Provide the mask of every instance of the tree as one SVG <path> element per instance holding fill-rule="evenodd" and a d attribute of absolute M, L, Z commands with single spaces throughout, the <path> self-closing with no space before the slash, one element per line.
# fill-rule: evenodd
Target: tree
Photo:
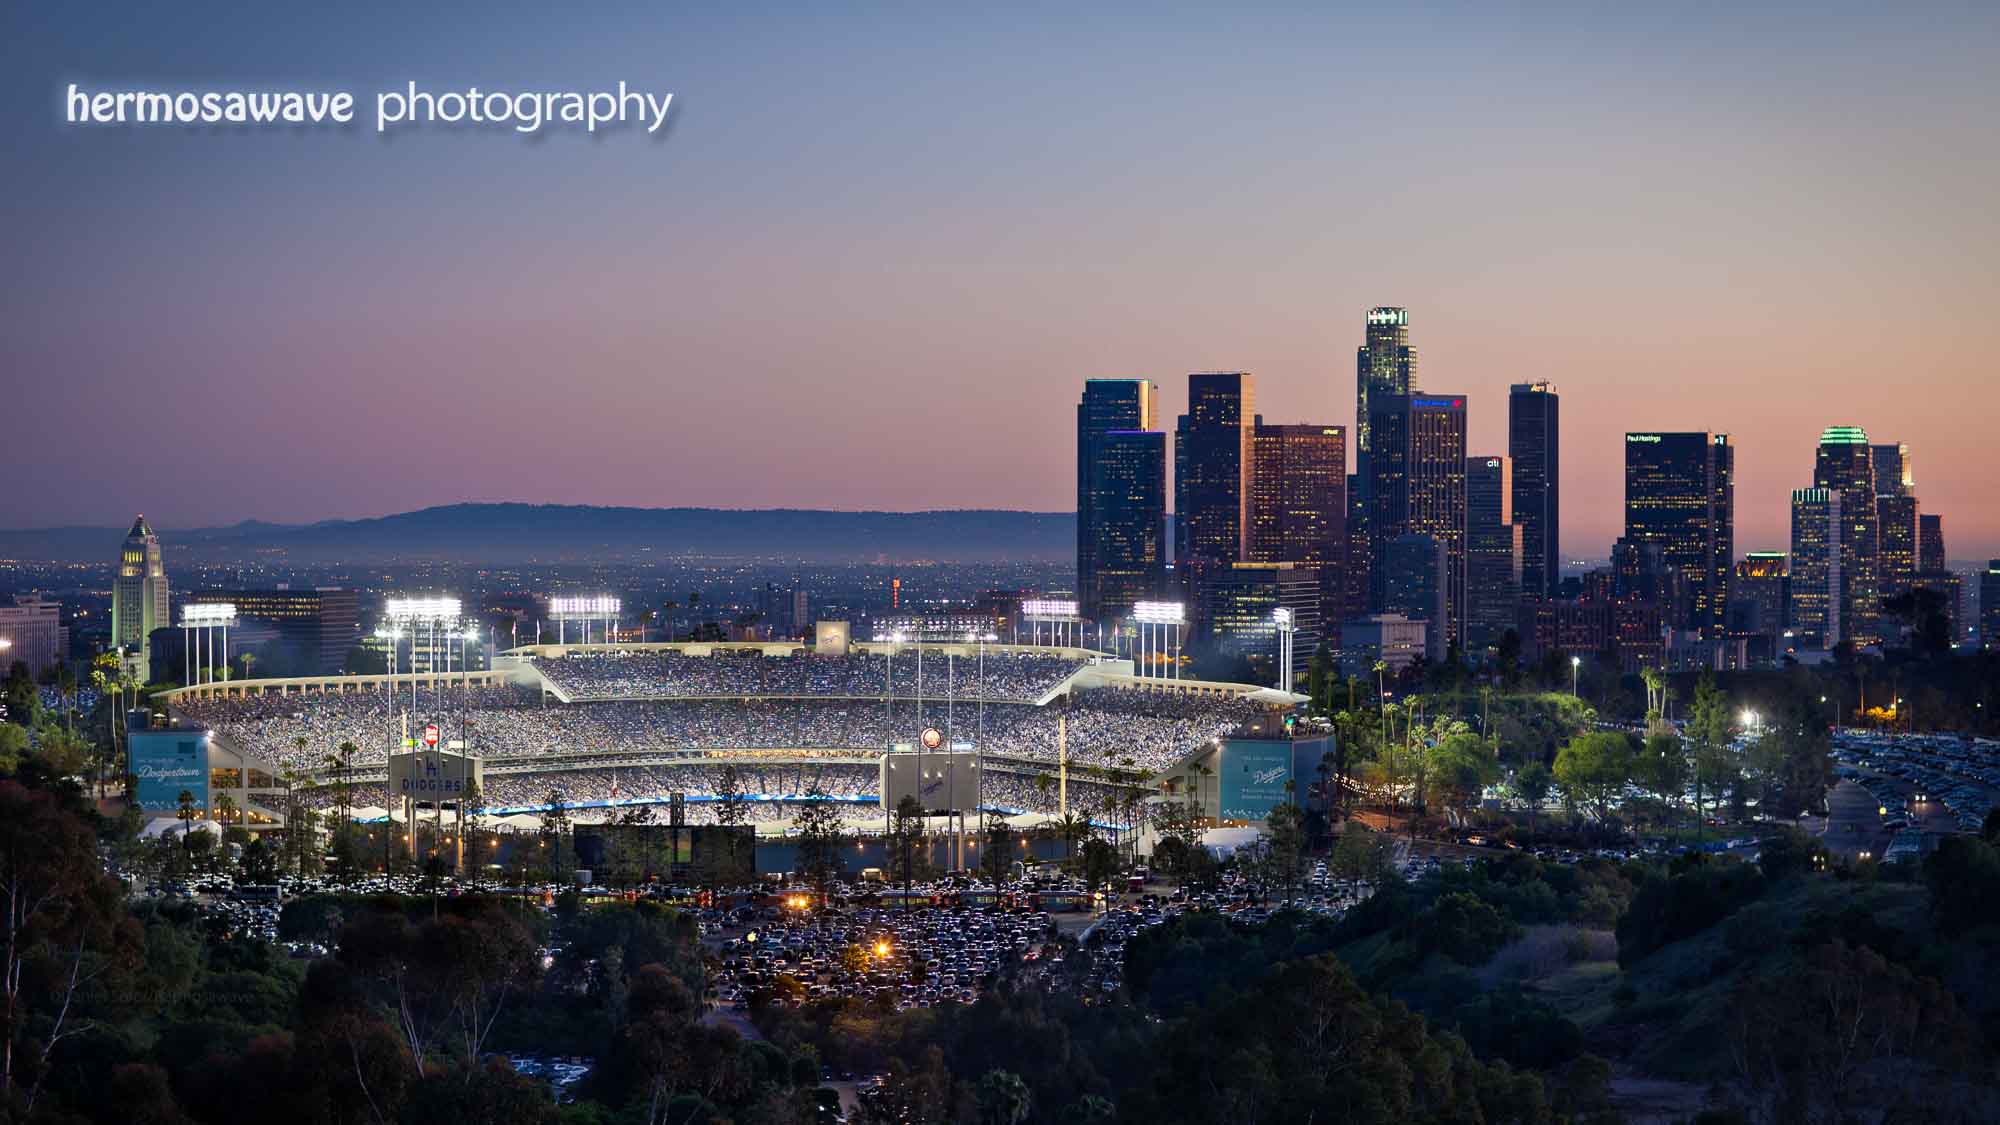
<path fill-rule="evenodd" d="M 1692 762 L 1696 799 L 1697 840 L 1701 837 L 1705 824 L 1705 800 L 1710 795 L 1718 795 L 1734 783 L 1740 773 L 1731 744 L 1731 730 L 1727 699 L 1716 688 L 1712 674 L 1704 674 L 1698 680 L 1694 699 L 1690 707 L 1685 732 L 1687 747 Z"/>
<path fill-rule="evenodd" d="M 841 846 L 845 839 L 844 823 L 839 808 L 828 798 L 817 777 L 806 788 L 802 805 L 794 820 L 801 869 L 818 892 L 823 896 L 828 884 L 841 869 Z"/>
<path fill-rule="evenodd" d="M 996 1069 L 989 1071 L 980 1079 L 975 1090 L 975 1099 L 980 1125 L 1022 1125 L 1027 1121 L 1031 1108 L 1030 1090 L 1020 1076 L 1010 1072 Z"/>
<path fill-rule="evenodd" d="M 1447 735 L 1426 750 L 1425 774 L 1428 788 L 1448 807 L 1464 807 L 1476 802 L 1485 787 L 1499 775 L 1499 765 L 1489 742 L 1467 731 Z"/>
<path fill-rule="evenodd" d="M 1343 825 L 1330 858 L 1329 868 L 1339 878 L 1373 885 L 1385 882 L 1393 871 L 1393 843 L 1386 834 L 1373 831 L 1358 820 L 1350 820 Z"/>
<path fill-rule="evenodd" d="M 478 872 L 482 865 L 482 824 L 485 811 L 484 795 L 476 779 L 467 777 L 460 803 L 463 843 L 463 864 L 466 872 Z"/>
<path fill-rule="evenodd" d="M 4 1057 L 0 1062 L 0 1092 L 33 1110 L 49 1056 L 59 1043 L 95 1025 L 81 1016 L 77 1000 L 97 988 L 103 976 L 137 966 L 143 942 L 136 921 L 123 910 L 122 888 L 101 869 L 91 829 L 78 817 L 62 808 L 51 793 L 29 789 L 13 781 L 0 781 L 0 947 L 5 959 L 0 966 L 0 992 L 5 994 L 1 1015 Z"/>
<path fill-rule="evenodd" d="M 1197 866 L 1206 853 L 1201 844 L 1203 818 L 1199 807 L 1190 796 L 1186 799 L 1169 799 L 1156 806 L 1153 815 L 1153 826 L 1159 837 L 1154 853 L 1154 861 L 1182 883 L 1190 882 Z"/>
<path fill-rule="evenodd" d="M 366 910 L 347 922 L 339 935 L 338 960 L 368 981 L 380 1004 L 392 1014 L 397 1032 L 414 1074 L 421 1079 L 428 1071 L 433 1051 L 454 1055 L 462 1068 L 476 1068 L 509 994 L 529 980 L 534 963 L 535 939 L 507 904 L 481 897 L 450 900 L 429 917 L 414 922 L 396 905 Z"/>
<path fill-rule="evenodd" d="M 996 819 L 989 826 L 985 834 L 984 850 L 980 858 L 980 865 L 984 874 L 997 887 L 1004 886 L 1015 858 L 1017 836 L 1013 828 Z"/>
<path fill-rule="evenodd" d="M 8 720 L 25 728 L 33 728 L 39 721 L 41 708 L 39 692 L 25 661 L 15 660 L 11 663 L 4 685 L 4 695 Z"/>
<path fill-rule="evenodd" d="M 1678 735 L 1669 727 L 1662 727 L 1645 736 L 1633 766 L 1633 780 L 1648 791 L 1656 795 L 1669 810 L 1685 793 L 1690 773 L 1689 763 Z"/>
<path fill-rule="evenodd" d="M 925 835 L 925 817 L 921 803 L 914 795 L 906 794 L 899 801 L 892 813 L 886 844 L 889 849 L 892 876 L 902 883 L 905 891 L 910 890 L 914 883 L 917 864 L 916 853 Z"/>
<path fill-rule="evenodd" d="M 1530 821 L 1530 831 L 1531 839 L 1535 834 L 1536 816 L 1541 805 L 1548 798 L 1553 786 L 1553 778 L 1548 768 L 1538 760 L 1527 763 L 1517 770 L 1512 781 L 1512 788 L 1517 797 L 1526 805 Z"/>
<path fill-rule="evenodd" d="M 34 737 L 33 756 L 48 775 L 54 778 L 83 777 L 87 775 L 94 756 L 86 739 L 69 730 L 50 725 L 39 728 Z"/>
<path fill-rule="evenodd" d="M 1053 824 L 1056 836 L 1064 844 L 1064 861 L 1066 867 L 1074 867 L 1075 852 L 1079 842 L 1091 835 L 1093 828 L 1089 818 L 1072 809 L 1064 812 Z"/>
<path fill-rule="evenodd" d="M 1274 885 L 1283 888 L 1285 904 L 1289 905 L 1300 882 L 1305 874 L 1306 844 L 1303 813 L 1299 806 L 1289 800 L 1275 806 L 1266 817 L 1265 882 L 1267 887 Z"/>
<path fill-rule="evenodd" d="M 1960 1103 L 1955 1081 L 1978 1050 L 1980 1033 L 1959 1008 L 1956 997 L 1936 979 L 1919 976 L 1866 947 L 1852 947 L 1837 939 L 1812 947 L 1777 972 L 1741 981 L 1729 999 L 1729 1053 L 1744 1091 L 1754 1099 L 1759 1120 L 1844 1121 L 1881 1119 L 1968 1120 L 1983 1116 Z"/>
<path fill-rule="evenodd" d="M 572 826 L 565 795 L 561 790 L 550 790 L 545 797 L 546 810 L 542 819 L 541 839 L 546 882 L 568 883 L 569 870 L 564 866 L 562 856 L 564 839 Z"/>
<path fill-rule="evenodd" d="M 10 775 L 18 771 L 21 763 L 29 748 L 29 739 L 27 731 L 21 727 L 12 723 L 0 723 L 0 771 Z"/>
<path fill-rule="evenodd" d="M 1555 780 L 1571 799 L 1590 806 L 1600 821 L 1610 820 L 1612 804 L 1631 777 L 1633 754 L 1630 737 L 1620 732 L 1592 732 L 1576 736 L 1558 755 L 1554 771 Z"/>
<path fill-rule="evenodd" d="M 1779 704 L 1749 749 L 1750 763 L 1755 769 L 1761 808 L 1767 816 L 1791 817 L 1800 811 L 1824 811 L 1824 796 L 1833 783 L 1830 736 L 1815 706 L 1796 695 Z"/>
<path fill-rule="evenodd" d="M 1118 867 L 1117 852 L 1110 844 L 1101 839 L 1094 837 L 1085 842 L 1083 853 L 1084 876 L 1090 886 L 1100 886 L 1109 880 L 1116 872 Z"/>
<path fill-rule="evenodd" d="M 247 882 L 260 884 L 274 882 L 279 872 L 280 857 L 277 849 L 261 835 L 252 839 L 243 851 L 241 863 L 244 878 Z"/>
<path fill-rule="evenodd" d="M 736 767 L 733 763 L 725 763 L 720 772 L 715 793 L 715 814 L 717 824 L 726 830 L 722 833 L 729 872 L 735 872 L 739 866 L 737 829 L 747 822 L 748 806 Z"/>
<path fill-rule="evenodd" d="M 1509 627 L 1502 635 L 1497 646 L 1497 667 L 1502 684 L 1510 690 L 1518 688 L 1522 678 L 1522 639 L 1517 629 Z"/>

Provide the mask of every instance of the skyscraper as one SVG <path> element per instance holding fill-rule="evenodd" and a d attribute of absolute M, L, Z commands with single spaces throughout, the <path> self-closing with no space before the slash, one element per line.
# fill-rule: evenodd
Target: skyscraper
<path fill-rule="evenodd" d="M 1871 454 L 1876 499 L 1878 594 L 1882 600 L 1898 596 L 1910 590 L 1918 573 L 1919 503 L 1915 491 L 1910 452 L 1908 444 L 1873 444 Z"/>
<path fill-rule="evenodd" d="M 1128 611 L 1134 603 L 1160 593 L 1164 561 L 1162 540 L 1166 489 L 1166 434 L 1157 428 L 1157 385 L 1146 379 L 1087 379 L 1078 410 L 1078 596 L 1084 616 L 1097 620 L 1113 619 Z"/>
<path fill-rule="evenodd" d="M 1842 493 L 1841 571 L 1843 586 L 1839 607 L 1842 637 L 1862 646 L 1880 640 L 1878 603 L 1880 598 L 1879 533 L 1874 450 L 1860 427 L 1835 426 L 1824 429 L 1816 456 L 1814 485 Z"/>
<path fill-rule="evenodd" d="M 1347 478 L 1346 552 L 1342 580 L 1344 594 L 1339 620 L 1365 613 L 1369 604 L 1373 568 L 1368 530 L 1365 490 L 1358 474 L 1350 473 Z"/>
<path fill-rule="evenodd" d="M 1793 491 L 1791 503 L 1791 569 L 1788 604 L 1788 629 L 1802 641 L 1817 640 L 1821 648 L 1832 649 L 1841 639 L 1841 616 L 1842 566 L 1846 554 L 1840 541 L 1845 523 L 1841 510 L 1844 499 L 1838 491 L 1818 487 Z"/>
<path fill-rule="evenodd" d="M 10 669 L 15 662 L 26 664 L 30 675 L 39 677 L 45 670 L 67 658 L 69 649 L 69 629 L 61 625 L 61 605 L 56 602 L 43 600 L 37 595 L 17 595 L 11 605 L 0 605 L 0 669 Z"/>
<path fill-rule="evenodd" d="M 1878 495 L 1876 501 L 1878 533 L 1878 568 L 1879 596 L 1884 599 L 1896 597 L 1910 590 L 1919 571 L 1919 501 L 1914 495 Z"/>
<path fill-rule="evenodd" d="M 1369 502 L 1370 542 L 1379 564 L 1371 587 L 1371 605 L 1379 609 L 1391 575 L 1383 545 L 1397 536 L 1412 534 L 1430 535 L 1443 548 L 1446 557 L 1445 620 L 1438 631 L 1446 644 L 1459 643 L 1464 615 L 1467 511 L 1466 478 L 1466 398 L 1461 395 L 1381 395 L 1373 399 L 1371 421 L 1377 444 L 1370 461 L 1372 477 Z"/>
<path fill-rule="evenodd" d="M 1395 307 L 1375 307 L 1366 314 L 1364 342 L 1357 350 L 1357 463 L 1361 476 L 1367 477 L 1366 460 L 1373 450 L 1370 422 L 1375 397 L 1382 395 L 1409 395 L 1414 385 L 1415 351 L 1409 346 L 1407 309 Z"/>
<path fill-rule="evenodd" d="M 1174 450 L 1176 563 L 1188 576 L 1205 565 L 1237 563 L 1248 558 L 1249 538 L 1248 508 L 1254 464 L 1252 445 L 1255 412 L 1253 375 L 1241 371 L 1190 374 L 1188 412 L 1179 417 Z"/>
<path fill-rule="evenodd" d="M 143 515 L 138 515 L 122 545 L 112 599 L 112 644 L 143 661 L 148 650 L 148 640 L 154 630 L 170 626 L 168 581 L 164 570 L 160 542 Z"/>
<path fill-rule="evenodd" d="M 1749 552 L 1738 562 L 1732 588 L 1727 626 L 1730 634 L 1759 638 L 1761 642 L 1774 643 L 1787 627 L 1787 605 L 1786 590 L 1789 583 L 1789 558 L 1783 552 Z"/>
<path fill-rule="evenodd" d="M 1195 626 L 1188 641 L 1199 662 L 1221 661 L 1214 674 L 1231 675 L 1228 667 L 1245 658 L 1256 668 L 1259 679 L 1267 677 L 1278 655 L 1277 609 L 1291 612 L 1295 651 L 1309 654 L 1317 648 L 1321 635 L 1319 612 L 1322 586 L 1318 575 L 1309 567 L 1287 562 L 1243 562 L 1204 568 L 1193 588 Z M 1306 660 L 1297 659 L 1293 669 L 1295 679 L 1306 671 Z"/>
<path fill-rule="evenodd" d="M 1906 443 L 1873 444 L 1871 451 L 1871 458 L 1876 496 L 1914 496 L 1914 481 L 1910 450 Z"/>
<path fill-rule="evenodd" d="M 1988 649 L 2000 647 L 2000 559 L 1991 559 L 1979 576 L 1979 636 L 1981 644 Z"/>
<path fill-rule="evenodd" d="M 1267 425 L 1259 421 L 1254 427 L 1251 484 L 1249 560 L 1258 563 L 1290 562 L 1315 568 L 1322 585 L 1320 620 L 1331 624 L 1338 622 L 1344 600 L 1344 562 L 1347 546 L 1347 488 L 1345 430 L 1339 426 L 1309 425 Z"/>
<path fill-rule="evenodd" d="M 1522 550 L 1522 589 L 1525 597 L 1554 597 L 1560 578 L 1559 431 L 1559 398 L 1549 381 L 1511 385 L 1509 399 L 1508 455 L 1511 461 L 1513 518 L 1521 526 Z"/>
<path fill-rule="evenodd" d="M 183 604 L 233 604 L 245 630 L 268 626 L 276 635 L 270 647 L 259 650 L 254 671 L 258 676 L 329 675 L 341 672 L 348 654 L 360 640 L 356 592 L 351 589 L 325 587 L 313 589 L 230 590 L 183 594 Z"/>
<path fill-rule="evenodd" d="M 1443 623 L 1448 623 L 1452 615 L 1447 603 L 1449 594 L 1448 561 L 1445 546 L 1429 534 L 1407 533 L 1390 537 L 1382 546 L 1382 569 L 1385 581 L 1381 612 L 1426 622 L 1426 658 L 1434 662 L 1442 660 L 1448 650 Z"/>
<path fill-rule="evenodd" d="M 1476 456 L 1467 460 L 1466 648 L 1474 650 L 1493 644 L 1515 623 L 1522 590 L 1524 530 L 1513 517 L 1512 498 L 1514 494 L 1512 466 L 1508 457 Z"/>
<path fill-rule="evenodd" d="M 1919 539 L 1918 566 L 1919 572 L 1927 575 L 1941 573 L 1947 570 L 1945 543 L 1940 514 L 1919 514 Z"/>
<path fill-rule="evenodd" d="M 1733 451 L 1727 435 L 1704 432 L 1656 433 L 1626 433 L 1625 497 L 1625 537 L 1638 544 L 1656 543 L 1666 564 L 1681 573 L 1689 610 L 1683 619 L 1668 623 L 1681 628 L 1702 630 L 1705 635 L 1719 635 L 1734 561 L 1733 518 Z"/>

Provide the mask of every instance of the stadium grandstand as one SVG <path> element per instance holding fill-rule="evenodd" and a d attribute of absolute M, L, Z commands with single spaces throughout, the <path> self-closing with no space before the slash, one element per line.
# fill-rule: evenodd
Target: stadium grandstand
<path fill-rule="evenodd" d="M 725 766 L 733 768 L 756 822 L 777 831 L 807 797 L 841 803 L 858 828 L 881 824 L 878 768 L 883 753 L 910 749 L 926 727 L 943 734 L 946 762 L 980 763 L 982 808 L 998 814 L 1052 816 L 1066 810 L 1112 818 L 1154 789 L 1155 781 L 1231 734 L 1291 707 L 1298 697 L 1251 685 L 1135 677 L 1131 663 L 1085 649 L 966 643 L 862 643 L 826 656 L 798 644 L 718 643 L 532 645 L 500 653 L 489 671 L 226 681 L 176 689 L 159 696 L 177 725 L 208 730 L 217 753 L 294 783 L 311 783 L 313 803 L 330 804 L 336 781 L 348 786 L 352 807 L 387 810 L 386 767 L 390 754 L 418 748 L 420 731 L 435 726 L 441 744 L 480 758 L 485 782 L 477 804 L 494 816 L 535 815 L 557 801 L 579 820 L 601 817 L 626 806 L 662 803 L 681 793 L 690 823 L 706 822 Z"/>

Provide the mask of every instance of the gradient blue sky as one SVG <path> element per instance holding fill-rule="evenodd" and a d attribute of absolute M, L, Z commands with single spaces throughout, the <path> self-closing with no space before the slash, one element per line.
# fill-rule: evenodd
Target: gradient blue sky
<path fill-rule="evenodd" d="M 1818 430 L 1839 422 L 1911 444 L 1925 510 L 1943 512 L 1954 558 L 2000 552 L 2000 506 L 1990 502 L 2000 316 L 2000 5 L 1293 5 L 445 6 L 9 5 L 4 15 L 5 152 L 4 442 L 0 526 L 120 522 L 142 509 L 160 525 L 370 515 L 468 498 L 661 505 L 1068 508 L 1073 500 L 1072 404 L 1087 375 L 1152 375 L 1176 412 L 1191 369 L 1252 369 L 1266 420 L 1352 423 L 1353 350 L 1367 306 L 1408 305 L 1425 389 L 1471 395 L 1475 453 L 1503 450 L 1506 384 L 1550 377 L 1564 394 L 1565 550 L 1594 555 L 1618 533 L 1624 429 L 1727 429 L 1739 444 L 1738 548 L 1784 547 L 1788 490 L 1808 483 Z M 63 86 L 349 88 L 370 116 L 373 92 L 412 79 L 434 88 L 591 89 L 627 82 L 677 95 L 669 135 L 519 137 L 494 131 L 79 129 L 61 124 Z"/>

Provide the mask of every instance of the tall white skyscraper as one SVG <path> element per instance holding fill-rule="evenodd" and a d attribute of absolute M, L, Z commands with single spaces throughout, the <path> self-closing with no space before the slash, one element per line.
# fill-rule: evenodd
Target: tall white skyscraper
<path fill-rule="evenodd" d="M 136 519 L 121 548 L 112 601 L 112 644 L 135 658 L 143 677 L 148 656 L 148 641 L 153 630 L 170 626 L 168 581 L 164 570 L 159 539 L 141 514 Z"/>

